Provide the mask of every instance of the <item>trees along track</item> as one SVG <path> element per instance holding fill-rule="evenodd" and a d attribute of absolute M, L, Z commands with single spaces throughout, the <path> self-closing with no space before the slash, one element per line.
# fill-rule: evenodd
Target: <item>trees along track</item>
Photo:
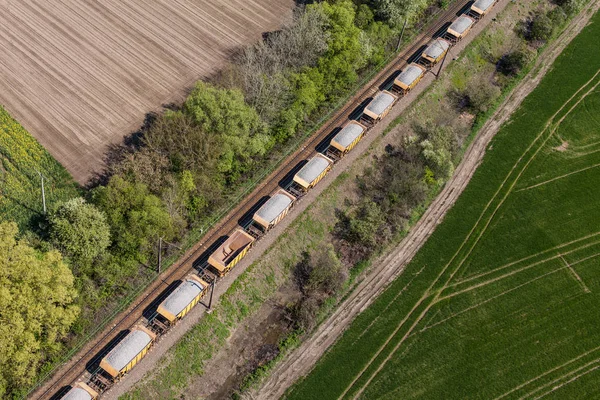
<path fill-rule="evenodd" d="M 196 264 L 211 251 L 213 244 L 239 227 L 238 222 L 249 213 L 260 199 L 273 193 L 296 166 L 301 162 L 308 159 L 317 152 L 316 148 L 330 135 L 333 130 L 344 125 L 365 100 L 369 99 L 389 82 L 416 52 L 429 42 L 433 36 L 464 11 L 471 2 L 455 1 L 436 20 L 429 24 L 425 30 L 415 37 L 411 46 L 401 52 L 369 82 L 352 97 L 345 104 L 331 119 L 306 140 L 302 146 L 288 157 L 260 184 L 175 263 L 166 271 L 157 277 L 127 309 L 119 314 L 98 334 L 67 362 L 58 368 L 50 379 L 30 392 L 30 398 L 52 399 L 58 391 L 86 376 L 86 367 L 104 356 L 106 352 L 98 353 L 115 339 L 119 333 L 132 327 L 137 323 L 144 321 L 143 311 L 150 306 L 164 290 L 196 269 Z"/>
<path fill-rule="evenodd" d="M 315 364 L 336 341 L 357 315 L 367 308 L 403 270 L 412 258 L 433 232 L 465 188 L 482 160 L 486 149 L 491 140 L 529 93 L 537 86 L 556 58 L 570 42 L 587 24 L 589 20 L 600 7 L 600 0 L 593 0 L 579 13 L 565 30 L 544 52 L 538 59 L 531 71 L 514 90 L 481 129 L 480 133 L 470 145 L 454 174 L 406 238 L 386 255 L 373 263 L 374 267 L 330 317 L 321 324 L 309 339 L 305 341 L 271 372 L 265 382 L 257 389 L 250 393 L 249 397 L 256 400 L 267 400 L 280 398 L 291 385 L 310 372 Z"/>

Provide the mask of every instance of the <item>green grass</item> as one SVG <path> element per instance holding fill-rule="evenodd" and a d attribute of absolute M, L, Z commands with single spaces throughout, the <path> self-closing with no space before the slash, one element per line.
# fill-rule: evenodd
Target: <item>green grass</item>
<path fill-rule="evenodd" d="M 39 171 L 46 177 L 45 188 L 47 205 L 49 209 L 57 202 L 78 196 L 77 186 L 68 172 L 14 119 L 0 105 L 0 220 L 11 220 L 17 222 L 22 231 L 32 225 L 42 214 L 42 204 Z"/>
<path fill-rule="evenodd" d="M 592 23 L 568 46 L 547 75 L 492 141 L 484 160 L 466 189 L 443 222 L 399 278 L 366 310 L 362 313 L 307 377 L 292 388 L 287 397 L 292 399 L 387 398 L 516 398 L 546 395 L 556 398 L 589 398 L 600 393 L 600 332 L 597 328 L 597 308 L 600 298 L 600 276 L 597 269 L 600 251 L 600 166 L 600 116 L 600 54 L 597 50 L 597 39 L 600 35 L 600 14 L 595 14 Z M 564 140 L 570 144 L 564 152 L 555 149 Z"/>

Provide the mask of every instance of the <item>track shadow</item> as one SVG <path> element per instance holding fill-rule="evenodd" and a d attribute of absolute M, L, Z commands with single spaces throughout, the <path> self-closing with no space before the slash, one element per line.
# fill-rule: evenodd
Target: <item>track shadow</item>
<path fill-rule="evenodd" d="M 366 99 L 365 99 L 350 113 L 349 118 L 351 120 L 360 120 L 361 115 L 362 115 L 365 108 L 370 102 L 370 101 L 374 98 L 370 97 Z"/>
<path fill-rule="evenodd" d="M 157 309 L 160 304 L 177 288 L 182 281 L 181 280 L 177 280 L 173 282 L 156 297 L 152 302 L 152 303 L 145 308 L 142 313 L 143 317 L 150 321 L 156 314 Z"/>
<path fill-rule="evenodd" d="M 86 363 L 86 370 L 92 374 L 96 372 L 99 368 L 101 360 L 115 347 L 121 342 L 126 335 L 130 333 L 129 329 L 122 331 L 105 346 L 98 352 L 96 354 L 91 360 Z"/>
<path fill-rule="evenodd" d="M 407 61 L 408 64 L 413 63 L 418 63 L 420 58 L 421 58 L 422 54 L 426 48 L 428 44 L 424 44 L 426 45 L 423 45 L 408 58 Z"/>
<path fill-rule="evenodd" d="M 54 394 L 49 400 L 59 400 L 63 398 L 66 394 L 73 386 L 69 385 L 63 387 Z"/>
<path fill-rule="evenodd" d="M 206 268 L 208 264 L 208 260 L 211 254 L 217 249 L 228 239 L 229 235 L 223 235 L 216 240 L 210 247 L 197 258 L 193 262 L 192 267 L 199 272 L 201 272 Z"/>
<path fill-rule="evenodd" d="M 255 203 L 238 221 L 238 223 L 241 227 L 245 228 L 252 222 L 252 218 L 255 212 L 263 205 L 269 200 L 270 196 L 263 196 L 260 200 Z"/>
<path fill-rule="evenodd" d="M 471 6 L 473 5 L 475 1 L 469 1 L 469 2 L 465 4 L 465 6 L 460 9 L 456 14 L 457 17 L 463 15 L 463 14 L 467 14 L 470 10 Z"/>
<path fill-rule="evenodd" d="M 285 175 L 278 183 L 278 185 L 282 188 L 287 189 L 291 184 L 295 175 L 308 161 L 309 160 L 304 160 L 300 162 Z"/>
<path fill-rule="evenodd" d="M 379 86 L 379 90 L 390 90 L 396 77 L 400 74 L 401 70 L 400 69 L 396 69 L 393 73 L 388 76 L 386 80 Z"/>
<path fill-rule="evenodd" d="M 433 35 L 433 38 L 439 38 L 444 36 L 447 32 L 448 27 L 450 26 L 452 22 L 447 22 Z"/>
<path fill-rule="evenodd" d="M 343 125 L 344 125 L 349 121 L 344 121 L 341 126 L 339 126 L 333 129 L 315 148 L 317 152 L 323 153 L 325 154 L 330 145 L 331 141 L 341 130 Z"/>

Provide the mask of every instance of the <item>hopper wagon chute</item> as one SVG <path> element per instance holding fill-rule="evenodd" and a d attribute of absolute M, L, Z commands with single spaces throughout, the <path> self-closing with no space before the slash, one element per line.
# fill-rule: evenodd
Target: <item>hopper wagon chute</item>
<path fill-rule="evenodd" d="M 173 324 L 185 316 L 201 299 L 207 291 L 209 284 L 204 281 L 194 274 L 189 274 L 177 288 L 158 306 L 157 313 L 163 317 L 169 324 Z"/>
<path fill-rule="evenodd" d="M 447 31 L 446 36 L 451 42 L 456 43 L 468 34 L 475 22 L 473 18 L 463 15 L 458 18 L 448 27 Z"/>
<path fill-rule="evenodd" d="M 156 336 L 152 331 L 142 326 L 136 326 L 101 360 L 100 367 L 109 374 L 113 381 L 117 381 L 125 374 L 133 368 L 147 353 L 153 344 Z"/>
<path fill-rule="evenodd" d="M 208 262 L 216 271 L 222 277 L 241 260 L 245 256 L 255 240 L 255 238 L 243 230 L 241 229 L 236 229 L 236 231 L 218 248 L 210 255 Z"/>
<path fill-rule="evenodd" d="M 469 13 L 472 16 L 477 19 L 481 19 L 486 13 L 490 11 L 496 2 L 496 0 L 476 0 L 471 6 Z"/>
<path fill-rule="evenodd" d="M 333 165 L 333 161 L 324 155 L 319 153 L 312 157 L 293 178 L 293 184 L 290 189 L 299 196 L 306 192 L 317 184 L 329 171 Z"/>
<path fill-rule="evenodd" d="M 365 126 L 356 121 L 351 121 L 345 125 L 335 137 L 331 140 L 328 152 L 332 157 L 340 158 L 349 152 L 362 138 L 367 130 Z"/>
<path fill-rule="evenodd" d="M 371 126 L 375 124 L 386 116 L 389 112 L 395 103 L 397 101 L 398 97 L 391 93 L 385 90 L 378 93 L 365 108 L 361 118 L 366 124 Z"/>
<path fill-rule="evenodd" d="M 253 222 L 252 229 L 256 226 L 258 230 L 255 234 L 259 235 L 268 231 L 282 220 L 287 214 L 292 207 L 296 199 L 296 198 L 283 189 L 279 189 L 253 216 Z"/>
<path fill-rule="evenodd" d="M 432 40 L 422 54 L 422 59 L 427 63 L 429 67 L 436 65 L 447 53 L 450 47 L 451 46 L 449 42 L 440 38 Z"/>
<path fill-rule="evenodd" d="M 424 75 L 425 69 L 417 64 L 411 64 L 405 68 L 395 79 L 392 87 L 392 91 L 399 93 L 403 95 L 409 92 L 413 88 L 417 85 Z"/>
<path fill-rule="evenodd" d="M 60 400 L 96 400 L 99 394 L 86 384 L 81 382 L 79 382 L 68 391 Z"/>

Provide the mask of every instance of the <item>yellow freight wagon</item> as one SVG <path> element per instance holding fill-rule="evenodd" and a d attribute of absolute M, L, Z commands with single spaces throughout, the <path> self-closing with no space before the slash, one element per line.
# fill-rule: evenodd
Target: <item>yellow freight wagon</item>
<path fill-rule="evenodd" d="M 472 15 L 478 19 L 482 18 L 487 12 L 492 9 L 496 2 L 496 0 L 478 0 L 474 2 L 475 3 L 471 6 L 470 13 Z"/>
<path fill-rule="evenodd" d="M 431 66 L 437 64 L 446 54 L 451 46 L 449 42 L 440 38 L 432 40 L 422 54 L 422 58 Z"/>
<path fill-rule="evenodd" d="M 448 27 L 447 32 L 449 38 L 453 43 L 458 41 L 468 34 L 474 24 L 475 21 L 470 17 L 463 15 L 455 20 L 452 24 Z"/>
<path fill-rule="evenodd" d="M 287 214 L 293 205 L 296 198 L 283 189 L 279 189 L 253 216 L 253 221 L 262 228 L 264 232 L 268 231 L 282 220 Z"/>
<path fill-rule="evenodd" d="M 206 293 L 209 284 L 204 281 L 194 274 L 189 274 L 183 281 L 158 307 L 157 312 L 172 324 L 186 315 L 201 299 Z"/>
<path fill-rule="evenodd" d="M 356 121 L 349 121 L 343 128 L 331 141 L 330 146 L 331 149 L 335 149 L 335 152 L 342 156 L 348 153 L 351 149 L 355 147 L 357 143 L 361 140 L 365 133 L 367 129 L 365 126 Z"/>
<path fill-rule="evenodd" d="M 424 75 L 426 69 L 416 64 L 411 64 L 404 69 L 395 79 L 392 89 L 396 92 L 400 93 L 403 95 L 409 92 L 413 88 L 417 85 Z"/>
<path fill-rule="evenodd" d="M 85 383 L 79 382 L 68 391 L 60 400 L 96 400 L 98 397 L 98 393 L 91 388 Z"/>
<path fill-rule="evenodd" d="M 318 153 L 294 176 L 293 181 L 305 192 L 316 185 L 330 170 L 333 164 L 332 160 L 322 154 Z"/>
<path fill-rule="evenodd" d="M 142 326 L 137 326 L 132 329 L 126 337 L 101 360 L 100 367 L 110 375 L 114 382 L 118 380 L 135 366 L 147 353 L 153 344 L 156 337 L 154 333 Z"/>
<path fill-rule="evenodd" d="M 237 229 L 221 246 L 210 255 L 208 262 L 218 272 L 220 276 L 224 275 L 240 261 L 245 256 L 255 240 L 250 234 L 241 229 Z"/>
<path fill-rule="evenodd" d="M 361 118 L 365 121 L 370 125 L 373 125 L 386 116 L 389 112 L 399 97 L 385 90 L 378 93 L 365 108 L 363 114 Z"/>

